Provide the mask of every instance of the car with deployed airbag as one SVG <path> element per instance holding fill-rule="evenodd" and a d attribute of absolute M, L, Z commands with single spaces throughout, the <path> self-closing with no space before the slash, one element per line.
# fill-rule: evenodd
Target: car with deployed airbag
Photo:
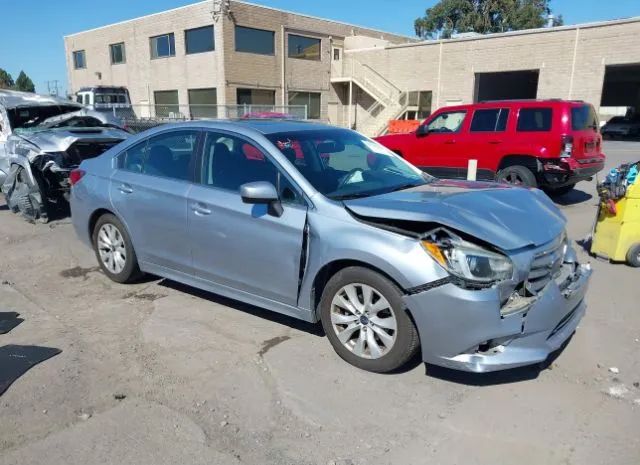
<path fill-rule="evenodd" d="M 390 372 L 403 366 L 419 350 L 424 362 L 472 372 L 487 372 L 542 362 L 568 340 L 586 312 L 585 295 L 591 273 L 590 265 L 580 265 L 565 231 L 566 218 L 542 191 L 486 182 L 446 181 L 431 177 L 376 142 L 350 130 L 300 121 L 243 120 L 239 121 L 199 121 L 161 126 L 136 136 L 92 159 L 84 161 L 72 174 L 71 205 L 73 225 L 80 239 L 93 248 L 102 271 L 115 282 L 130 283 L 146 272 L 310 322 L 320 322 L 335 352 L 352 365 L 375 372 Z"/>

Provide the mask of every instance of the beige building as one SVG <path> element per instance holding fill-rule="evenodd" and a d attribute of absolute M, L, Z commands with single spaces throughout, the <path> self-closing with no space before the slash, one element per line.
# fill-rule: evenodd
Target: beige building
<path fill-rule="evenodd" d="M 70 88 L 73 93 L 84 86 L 105 85 L 127 86 L 135 104 L 157 105 L 240 104 L 307 105 L 308 116 L 373 134 L 384 131 L 390 119 L 422 119 L 441 106 L 492 99 L 537 98 L 581 99 L 593 103 L 603 116 L 624 113 L 630 106 L 640 111 L 640 18 L 488 35 L 467 35 L 447 40 L 417 42 L 411 38 L 238 1 L 211 0 L 65 37 Z M 201 116 L 192 108 L 192 116 Z"/>
<path fill-rule="evenodd" d="M 345 37 L 359 37 L 358 44 L 373 40 L 396 44 L 409 42 L 409 38 L 352 25 L 274 9 L 239 1 L 210 0 L 191 5 L 67 36 L 65 40 L 69 84 L 72 94 L 86 86 L 106 85 L 127 86 L 134 104 L 194 105 L 199 104 L 233 105 L 238 104 L 293 105 L 308 105 L 308 117 L 326 120 L 328 104 L 337 98 L 330 82 L 332 63 L 342 61 Z"/>

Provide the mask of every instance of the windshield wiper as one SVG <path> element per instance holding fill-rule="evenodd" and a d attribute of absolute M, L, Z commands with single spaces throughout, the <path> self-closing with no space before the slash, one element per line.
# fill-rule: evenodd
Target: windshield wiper
<path fill-rule="evenodd" d="M 426 181 L 424 184 L 408 183 L 395 187 L 391 190 L 387 192 L 391 193 L 389 192 L 395 192 L 404 190 L 420 186 L 426 184 Z"/>

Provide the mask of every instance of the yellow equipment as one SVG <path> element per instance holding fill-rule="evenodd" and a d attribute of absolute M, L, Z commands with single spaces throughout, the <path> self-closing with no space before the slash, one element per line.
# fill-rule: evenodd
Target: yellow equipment
<path fill-rule="evenodd" d="M 608 208 L 606 202 L 600 206 L 597 220 L 592 238 L 591 253 L 597 256 L 603 257 L 613 261 L 625 261 L 632 266 L 640 268 L 640 179 L 628 188 L 624 196 L 618 200 L 609 201 L 609 205 L 613 202 L 616 208 Z"/>

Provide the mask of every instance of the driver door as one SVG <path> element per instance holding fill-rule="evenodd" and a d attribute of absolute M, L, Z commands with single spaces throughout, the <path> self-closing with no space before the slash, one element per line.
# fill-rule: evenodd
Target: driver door
<path fill-rule="evenodd" d="M 467 117 L 467 110 L 452 110 L 437 113 L 425 123 L 427 131 L 421 134 L 417 130 L 415 134 L 416 140 L 414 145 L 415 149 L 410 160 L 413 164 L 432 175 L 441 178 L 460 178 L 466 170 L 466 166 L 461 157 L 461 153 L 464 149 L 465 140 L 464 134 Z"/>
<path fill-rule="evenodd" d="M 203 280 L 291 306 L 297 306 L 299 278 L 304 231 L 307 215 L 307 204 L 297 189 L 263 151 L 250 141 L 237 135 L 224 132 L 207 131 L 199 165 L 200 171 L 197 181 L 189 193 L 187 206 L 189 241 L 191 245 L 196 276 Z M 243 184 L 257 181 L 271 182 L 278 190 L 283 207 L 282 216 L 275 216 L 266 205 L 245 204 L 240 195 L 240 188 Z"/>

